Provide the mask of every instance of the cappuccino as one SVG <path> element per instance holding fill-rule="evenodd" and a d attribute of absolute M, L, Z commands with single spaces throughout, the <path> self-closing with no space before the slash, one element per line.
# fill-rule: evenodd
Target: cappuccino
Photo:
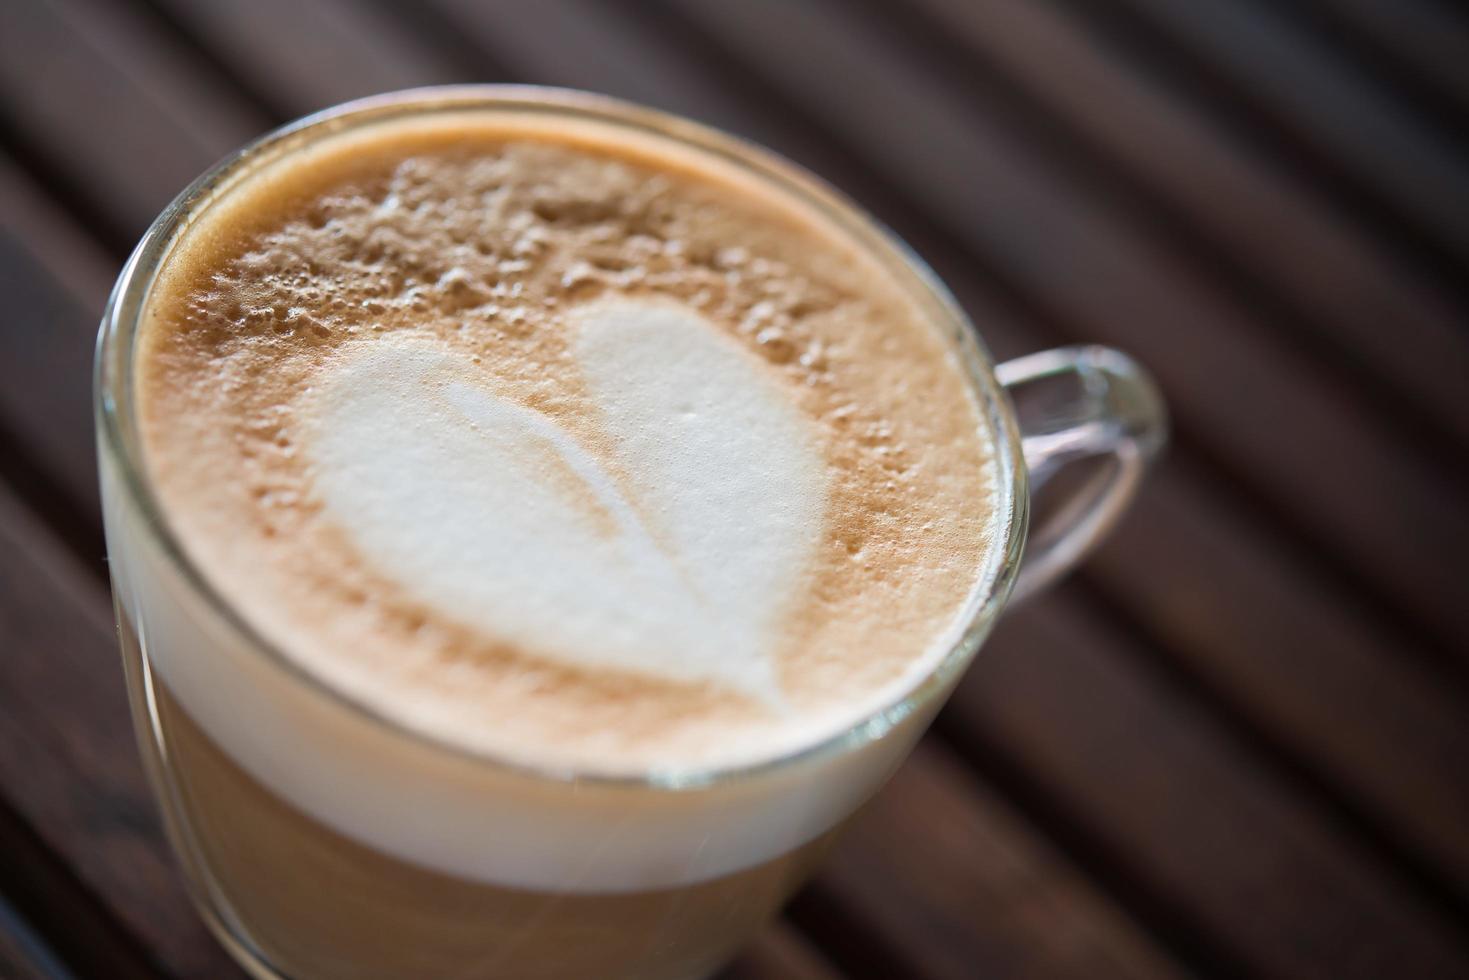
<path fill-rule="evenodd" d="M 985 433 L 951 348 L 878 265 L 816 222 L 746 180 L 623 140 L 614 146 L 520 121 L 421 123 L 330 142 L 242 186 L 190 231 L 157 284 L 141 339 L 140 407 L 148 464 L 175 527 L 208 576 L 276 646 L 310 673 L 395 721 L 443 741 L 532 765 L 609 773 L 725 767 L 789 753 L 866 715 L 942 656 L 982 563 L 993 515 Z"/>
<path fill-rule="evenodd" d="M 903 698 L 953 681 L 940 675 L 1005 559 L 999 542 L 1013 517 L 992 456 L 997 440 L 956 337 L 943 333 L 928 285 L 887 242 L 820 191 L 744 146 L 711 146 L 632 123 L 619 110 L 542 97 L 382 114 L 353 125 L 320 124 L 223 170 L 169 242 L 139 313 L 130 367 L 142 471 L 177 553 L 159 545 L 103 454 L 108 531 L 134 705 L 177 845 L 223 939 L 262 968 L 300 975 L 691 976 L 712 970 L 801 880 L 837 828 L 897 766 L 943 697 Z"/>

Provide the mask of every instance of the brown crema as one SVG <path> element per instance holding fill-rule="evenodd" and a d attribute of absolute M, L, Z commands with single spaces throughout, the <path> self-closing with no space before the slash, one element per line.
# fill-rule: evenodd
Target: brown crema
<path fill-rule="evenodd" d="M 897 279 L 820 215 L 709 159 L 531 117 L 495 119 L 464 117 L 378 124 L 288 155 L 229 189 L 182 234 L 151 294 L 138 343 L 138 402 L 147 468 L 180 540 L 211 582 L 285 655 L 348 696 L 437 739 L 524 762 L 619 772 L 700 766 L 775 756 L 839 730 L 919 676 L 945 651 L 990 549 L 995 502 L 988 436 L 952 346 L 925 318 Z M 346 355 L 389 340 L 431 343 L 510 403 L 539 413 L 593 455 L 639 507 L 638 476 L 603 433 L 603 419 L 572 354 L 577 310 L 614 299 L 671 303 L 696 313 L 753 358 L 807 423 L 825 475 L 819 534 L 795 586 L 780 597 L 771 646 L 779 704 L 724 684 L 566 662 L 431 602 L 363 548 L 358 532 L 324 504 L 310 431 L 312 395 Z"/>

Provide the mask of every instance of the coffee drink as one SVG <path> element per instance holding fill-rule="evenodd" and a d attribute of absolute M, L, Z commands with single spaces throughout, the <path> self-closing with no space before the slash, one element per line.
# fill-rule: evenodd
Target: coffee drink
<path fill-rule="evenodd" d="M 186 564 L 235 619 L 209 628 L 182 595 L 189 578 L 138 542 L 115 568 L 130 671 L 180 848 L 228 937 L 269 968 L 294 976 L 696 976 L 714 969 L 804 875 L 837 827 L 898 762 L 932 710 L 882 714 L 935 674 L 996 567 L 995 528 L 1008 521 L 991 460 L 994 439 L 953 339 L 938 330 L 911 269 L 824 204 L 717 152 L 593 113 L 523 105 L 402 114 L 312 134 L 230 170 L 171 241 L 138 320 L 132 380 L 144 473 Z M 840 751 L 838 739 L 864 724 L 882 726 L 862 750 Z M 137 517 L 109 503 L 109 536 L 136 534 Z"/>
<path fill-rule="evenodd" d="M 151 752 L 150 765 L 156 772 L 166 765 L 173 786 L 174 844 L 195 879 L 215 891 L 227 945 L 245 936 L 253 955 L 289 977 L 351 977 L 355 980 L 398 980 L 421 977 L 579 978 L 584 977 L 700 977 L 716 969 L 808 875 L 837 834 L 833 828 L 781 855 L 712 880 L 629 891 L 585 891 L 503 887 L 394 858 L 310 818 L 244 772 L 190 718 L 163 684 L 153 683 L 154 731 L 142 733 L 144 746 L 167 745 L 168 759 Z M 143 698 L 135 633 L 124 631 L 124 650 L 139 700 Z"/>
<path fill-rule="evenodd" d="M 978 414 L 949 348 L 878 266 L 778 199 L 687 161 L 513 122 L 410 125 L 325 145 L 238 189 L 190 232 L 159 281 L 141 340 L 140 406 L 149 465 L 175 526 L 208 575 L 279 648 L 313 674 L 400 723 L 445 741 L 526 763 L 615 773 L 728 765 L 780 755 L 851 723 L 929 664 L 973 586 L 992 512 Z"/>

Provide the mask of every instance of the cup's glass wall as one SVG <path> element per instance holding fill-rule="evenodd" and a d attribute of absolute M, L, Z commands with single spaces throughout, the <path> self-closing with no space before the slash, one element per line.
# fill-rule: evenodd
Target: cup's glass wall
<path fill-rule="evenodd" d="M 727 959 L 807 876 L 840 826 L 902 761 L 981 642 L 1008 590 L 1024 535 L 1026 496 L 1017 435 L 987 359 L 954 306 L 922 266 L 855 209 L 796 169 L 738 141 L 670 117 L 585 95 L 465 87 L 385 97 L 328 111 L 267 137 L 199 180 L 159 219 L 123 272 L 104 321 L 98 356 L 98 420 L 104 511 L 125 665 L 139 738 L 175 844 L 203 916 L 240 961 L 259 976 L 333 977 L 474 976 L 700 977 Z M 194 217 L 255 168 L 331 133 L 411 114 L 467 111 L 526 112 L 654 136 L 708 153 L 818 208 L 905 280 L 940 328 L 954 336 L 996 448 L 995 468 L 1004 506 L 990 560 L 953 650 L 916 690 L 854 727 L 789 757 L 733 770 L 647 773 L 630 779 L 531 769 L 438 744 L 398 727 L 314 680 L 269 646 L 191 564 L 150 488 L 133 417 L 132 350 L 150 282 Z"/>

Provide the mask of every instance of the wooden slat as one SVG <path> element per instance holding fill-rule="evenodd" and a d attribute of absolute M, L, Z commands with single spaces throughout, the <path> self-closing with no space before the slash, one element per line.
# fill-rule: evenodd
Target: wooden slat
<path fill-rule="evenodd" d="M 0 931 L 0 976 L 17 980 L 52 980 L 65 974 L 48 972 L 44 966 L 27 957 L 28 951 L 12 943 L 13 938 Z"/>
<path fill-rule="evenodd" d="M 7 638 L 6 655 L 0 658 L 0 779 L 7 800 L 36 831 L 48 847 L 66 861 L 173 976 L 237 976 L 192 911 L 166 849 L 134 745 L 105 590 L 99 580 L 64 552 L 6 492 L 0 492 L 0 629 Z"/>
<path fill-rule="evenodd" d="M 1469 782 L 1444 778 L 1469 760 L 1469 717 L 1461 695 L 1403 657 L 1407 644 L 1359 612 L 1348 598 L 1312 580 L 1306 571 L 1273 555 L 1268 537 L 1232 512 L 1222 494 L 1209 501 L 1208 483 L 1167 462 L 1152 477 L 1133 518 L 1093 558 L 1094 579 L 1182 663 L 1235 706 L 1237 712 L 1324 775 L 1340 792 L 1453 890 L 1461 907 L 1469 906 Z"/>
<path fill-rule="evenodd" d="M 48 331 L 49 324 L 59 324 L 76 310 L 61 296 L 56 295 L 41 271 L 33 266 L 30 254 L 8 229 L 0 229 L 0 294 L 26 312 L 26 317 L 6 316 L 0 328 L 0 358 L 8 363 L 33 365 L 50 377 L 63 376 L 68 369 L 86 375 L 89 363 L 85 333 L 65 324 Z M 96 495 L 86 478 L 90 474 L 76 447 L 85 446 L 91 430 L 90 407 L 82 391 L 49 389 L 26 383 L 27 378 L 19 375 L 16 386 L 0 389 L 0 412 L 21 426 L 26 451 L 42 459 L 47 468 L 61 472 L 66 482 L 84 494 L 77 503 L 95 515 Z"/>
<path fill-rule="evenodd" d="M 792 102 L 803 106 L 894 182 L 909 189 L 928 217 L 971 245 L 1037 308 L 1058 317 L 1069 337 L 1113 342 L 1142 357 L 1163 383 L 1182 432 L 1228 464 L 1239 485 L 1256 489 L 1290 526 L 1307 534 L 1315 547 L 1349 560 L 1355 574 L 1454 638 L 1469 638 L 1469 609 L 1458 587 L 1458 555 L 1469 546 L 1469 512 L 1460 505 L 1460 492 L 1428 458 L 1404 446 L 1401 436 L 1347 386 L 1276 334 L 1112 203 L 1068 179 L 1063 168 L 1014 136 L 978 104 L 935 85 L 915 59 L 896 57 L 879 30 L 841 16 L 841 8 L 824 0 L 792 5 L 762 0 L 731 6 L 677 0 L 679 8 L 715 32 L 753 68 L 780 82 Z M 1454 641 L 1446 651 L 1469 663 L 1469 643 Z"/>
<path fill-rule="evenodd" d="M 251 3 L 198 0 L 152 0 L 239 77 L 248 79 L 253 90 L 281 115 L 292 116 L 373 93 L 428 85 L 479 80 L 457 76 L 448 68 L 439 52 L 410 32 L 395 30 L 392 23 L 373 5 L 327 0 L 303 4 L 295 0 L 261 0 Z"/>
<path fill-rule="evenodd" d="M 67 3 L 0 3 L 0 112 L 78 198 L 94 208 L 117 245 L 138 237 L 164 205 L 211 162 L 265 128 L 265 120 L 200 73 L 192 59 L 148 32 L 126 5 L 90 0 L 73 0 Z"/>
<path fill-rule="evenodd" d="M 968 738 L 999 749 L 1038 779 L 1036 791 L 1061 809 L 1085 813 L 1103 851 L 1128 857 L 1144 887 L 1171 910 L 1235 952 L 1250 974 L 1284 977 L 1456 976 L 1469 968 L 1469 946 L 1447 920 L 1428 911 L 1386 870 L 1358 853 L 1350 837 L 1266 771 L 1190 702 L 1169 690 L 1169 679 L 1139 665 L 1123 636 L 1064 589 L 1052 602 L 1012 613 L 963 683 L 941 724 L 962 744 Z"/>
<path fill-rule="evenodd" d="M 1425 416 L 1447 423 L 1460 440 L 1469 442 L 1469 402 L 1463 398 L 1463 379 L 1469 376 L 1469 317 L 1396 255 L 1378 246 L 1321 199 L 1310 182 L 1271 167 L 1247 147 L 1230 140 L 1174 93 L 1157 85 L 1051 5 L 1020 0 L 910 0 L 907 10 L 883 4 L 862 4 L 864 10 L 888 11 L 885 21 L 944 64 L 952 88 L 982 87 L 975 54 L 1064 125 L 1127 177 L 1175 209 L 1185 227 L 1203 232 L 1211 244 L 1260 282 L 1267 283 L 1316 344 L 1329 351 L 1343 345 L 1369 376 L 1389 379 L 1397 397 L 1423 406 Z"/>
<path fill-rule="evenodd" d="M 1208 63 L 1284 133 L 1305 145 L 1321 165 L 1339 167 L 1388 201 L 1454 253 L 1462 264 L 1469 264 L 1469 185 L 1462 179 L 1467 160 L 1417 115 L 1412 104 L 1396 99 L 1357 72 L 1324 45 L 1300 31 L 1268 3 L 1251 0 L 1128 0 L 1121 5 L 1162 27 L 1188 56 Z"/>
<path fill-rule="evenodd" d="M 1449 0 L 1395 0 L 1391 5 L 1369 0 L 1303 0 L 1302 6 L 1335 23 L 1346 25 L 1372 44 L 1374 51 L 1387 52 L 1399 69 L 1422 79 L 1424 87 L 1432 87 L 1439 98 L 1455 106 L 1458 112 L 1469 117 L 1469 17 Z"/>
<path fill-rule="evenodd" d="M 6 155 L 0 152 L 0 228 L 12 233 L 20 230 L 33 259 L 44 264 L 46 274 L 69 294 L 74 301 L 87 305 L 100 295 L 105 297 L 116 276 L 120 263 L 89 235 L 66 218 L 42 189 Z"/>
<path fill-rule="evenodd" d="M 34 932 L 15 909 L 0 895 L 0 976 L 12 980 L 68 980 L 72 975 Z M 5 876 L 0 871 L 0 882 Z"/>
<path fill-rule="evenodd" d="M 5 295 L 10 314 L 0 320 L 0 364 L 8 366 L 0 393 L 0 415 L 18 447 L 41 466 L 69 495 L 68 505 L 81 510 L 93 531 L 100 527 L 92 446 L 92 422 L 89 378 L 96 325 L 114 272 L 111 261 L 50 206 L 43 193 L 0 152 L 0 295 Z M 56 384 L 62 378 L 76 379 L 72 384 Z"/>
<path fill-rule="evenodd" d="M 1405 655 L 1412 646 L 1363 614 L 1351 594 L 1343 594 L 1252 523 L 1206 473 L 1169 467 L 1098 565 L 1099 576 L 1132 613 L 1178 647 L 1177 657 L 1221 688 L 1255 724 L 1333 777 L 1342 793 L 1392 828 L 1428 863 L 1441 862 L 1462 890 L 1469 886 L 1463 825 L 1469 822 L 1469 803 L 1460 787 L 1445 784 L 1439 767 L 1456 754 L 1469 754 L 1469 738 L 1454 694 L 1426 680 Z M 882 191 L 809 138 L 809 131 L 760 113 L 759 103 L 706 78 L 698 51 L 682 52 L 655 31 L 615 19 L 603 6 L 542 2 L 533 11 L 481 3 L 457 8 L 466 29 L 516 70 L 535 70 L 532 80 L 594 87 L 664 105 L 760 138 L 836 177 L 865 201 L 881 200 Z M 1011 317 L 967 275 L 969 262 L 962 253 L 896 210 L 881 215 L 901 231 L 952 285 L 996 352 L 1009 357 L 1049 342 L 1044 333 Z M 603 45 L 600 62 L 591 49 Z"/>
<path fill-rule="evenodd" d="M 756 944 L 719 975 L 719 980 L 838 980 L 839 976 L 803 936 L 782 921 L 765 930 Z"/>
<path fill-rule="evenodd" d="M 1077 917 L 1072 910 L 1092 906 L 1091 887 L 1081 877 L 1055 875 L 1044 861 L 1038 867 L 1024 820 L 1011 806 L 968 773 L 948 748 L 929 738 L 853 826 L 821 880 L 887 947 L 899 950 L 917 975 L 929 977 L 1020 976 L 1149 976 L 1174 974 L 1165 963 L 1128 938 L 1131 930 L 1115 915 Z"/>
<path fill-rule="evenodd" d="M 23 930 L 33 939 L 27 940 L 33 959 L 54 959 L 79 977 L 106 977 L 118 980 L 157 980 L 161 975 L 151 954 L 143 948 L 137 937 L 127 932 L 98 895 L 79 879 L 76 871 L 5 801 L 0 801 L 0 886 L 15 917 L 24 918 Z"/>
<path fill-rule="evenodd" d="M 821 145 L 820 140 L 793 132 L 780 108 L 752 101 L 738 80 L 715 72 L 701 60 L 704 52 L 684 49 L 680 38 L 662 35 L 656 5 L 619 6 L 570 0 L 521 5 L 509 0 L 477 3 L 472 0 L 433 0 L 453 30 L 459 31 L 489 57 L 526 82 L 600 91 L 697 119 L 748 137 L 784 152 L 822 175 L 837 172 L 839 156 Z"/>
<path fill-rule="evenodd" d="M 0 976 L 17 980 L 53 980 L 67 975 L 57 972 L 48 972 L 45 966 L 27 957 L 28 950 L 12 944 L 12 938 L 0 931 Z"/>

